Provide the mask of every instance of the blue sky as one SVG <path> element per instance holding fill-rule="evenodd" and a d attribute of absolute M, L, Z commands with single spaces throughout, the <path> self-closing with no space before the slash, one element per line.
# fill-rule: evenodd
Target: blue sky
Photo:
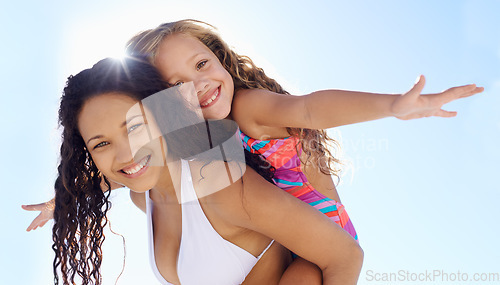
<path fill-rule="evenodd" d="M 165 22 L 186 18 L 204 20 L 218 27 L 223 37 L 241 53 L 249 56 L 293 93 L 304 94 L 321 89 L 333 88 L 388 93 L 401 93 L 409 89 L 419 74 L 424 74 L 428 81 L 423 93 L 439 92 L 452 86 L 475 83 L 486 88 L 485 93 L 449 104 L 446 109 L 459 111 L 454 119 L 432 118 L 404 122 L 391 118 L 338 128 L 329 132 L 342 141 L 345 173 L 338 188 L 342 199 L 355 225 L 365 252 L 365 260 L 359 284 L 384 284 L 370 279 L 376 273 L 442 271 L 446 273 L 466 272 L 471 279 L 474 273 L 500 272 L 499 187 L 497 182 L 500 154 L 497 143 L 500 139 L 500 18 L 500 2 L 492 0 L 420 1 L 336 1 L 241 1 L 226 2 L 220 1 L 107 1 L 103 3 L 92 0 L 75 3 L 65 1 L 4 3 L 0 13 L 1 34 L 0 79 L 0 111 L 3 127 L 0 149 L 2 159 L 0 184 L 4 197 L 0 203 L 3 233 L 0 237 L 2 281 L 8 284 L 48 284 L 52 279 L 51 226 L 28 233 L 24 231 L 35 215 L 21 210 L 19 205 L 51 199 L 59 142 L 57 123 L 58 101 L 67 77 L 89 67 L 99 59 L 119 54 L 125 41 L 137 32 Z M 114 193 L 114 208 L 110 214 L 114 230 L 126 236 L 127 254 L 125 271 L 118 284 L 156 284 L 147 258 L 145 216 L 132 206 L 126 190 Z M 105 284 L 113 284 L 122 267 L 123 251 L 120 237 L 108 233 L 106 242 L 103 273 Z M 446 283 L 437 277 L 435 284 Z"/>

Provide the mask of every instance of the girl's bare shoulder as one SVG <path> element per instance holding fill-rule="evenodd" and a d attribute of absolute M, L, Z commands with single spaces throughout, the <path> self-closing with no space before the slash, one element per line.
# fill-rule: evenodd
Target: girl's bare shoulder
<path fill-rule="evenodd" d="M 282 98 L 282 96 L 291 96 L 289 95 L 278 94 L 267 90 L 259 89 L 244 89 L 236 92 L 234 96 L 231 113 L 233 120 L 235 120 L 242 132 L 253 138 L 264 140 L 271 138 L 278 138 L 287 137 L 288 133 L 285 126 L 278 126 L 266 123 L 268 118 L 272 117 L 272 110 L 276 108 L 269 107 L 272 105 L 276 105 Z"/>

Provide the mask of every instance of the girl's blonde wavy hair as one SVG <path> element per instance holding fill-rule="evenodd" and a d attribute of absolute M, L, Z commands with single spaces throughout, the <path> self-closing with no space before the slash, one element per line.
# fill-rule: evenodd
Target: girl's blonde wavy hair
<path fill-rule="evenodd" d="M 215 27 L 206 23 L 200 21 L 187 19 L 169 23 L 162 24 L 155 28 L 138 33 L 127 42 L 126 49 L 127 55 L 134 56 L 146 57 L 153 65 L 156 59 L 159 46 L 163 39 L 170 35 L 179 33 L 188 35 L 198 39 L 214 53 L 224 67 L 232 76 L 234 83 L 235 92 L 240 89 L 249 89 L 253 88 L 264 89 L 283 94 L 289 94 L 273 79 L 268 77 L 264 72 L 262 68 L 257 67 L 249 57 L 240 55 L 233 51 L 222 39 L 219 35 Z M 323 173 L 328 175 L 332 174 L 339 178 L 340 168 L 335 166 L 341 162 L 332 155 L 331 150 L 340 149 L 339 143 L 328 136 L 325 130 L 320 130 L 301 128 L 287 128 L 288 134 L 298 137 L 302 150 L 306 155 L 306 161 L 301 161 L 305 165 L 311 162 Z"/>

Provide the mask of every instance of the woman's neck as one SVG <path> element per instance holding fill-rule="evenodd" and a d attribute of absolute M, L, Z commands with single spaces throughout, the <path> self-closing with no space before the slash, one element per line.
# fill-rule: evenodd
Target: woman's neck
<path fill-rule="evenodd" d="M 162 167 L 160 178 L 155 186 L 151 189 L 150 194 L 151 199 L 156 203 L 171 203 L 175 202 L 180 204 L 180 190 L 181 164 L 180 160 L 175 162 L 169 162 L 167 166 Z"/>

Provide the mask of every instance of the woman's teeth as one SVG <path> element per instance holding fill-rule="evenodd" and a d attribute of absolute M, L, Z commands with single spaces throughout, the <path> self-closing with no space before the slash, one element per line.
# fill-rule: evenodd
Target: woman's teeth
<path fill-rule="evenodd" d="M 209 105 L 212 101 L 216 99 L 219 94 L 219 89 L 217 89 L 213 96 L 208 100 L 202 104 L 200 105 L 203 107 Z"/>
<path fill-rule="evenodd" d="M 139 171 L 148 163 L 151 156 L 146 156 L 148 157 L 143 158 L 140 162 L 135 165 L 134 167 L 126 169 L 127 170 L 123 169 L 123 173 L 124 172 L 129 175 L 137 173 Z"/>

